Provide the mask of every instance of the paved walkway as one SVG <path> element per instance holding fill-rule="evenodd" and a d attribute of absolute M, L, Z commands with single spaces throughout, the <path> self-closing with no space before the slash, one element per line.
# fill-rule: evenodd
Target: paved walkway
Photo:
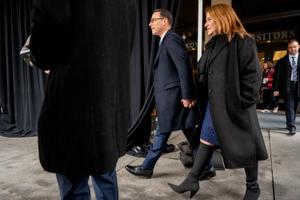
<path fill-rule="evenodd" d="M 286 126 L 283 113 L 275 114 L 265 114 L 259 113 L 259 117 L 266 145 L 270 156 L 268 160 L 260 162 L 259 171 L 259 181 L 262 192 L 260 200 L 300 200 L 300 175 L 299 171 L 300 167 L 300 161 L 299 157 L 300 149 L 300 132 L 293 136 L 286 136 L 287 131 L 281 128 Z M 37 143 L 37 137 L 17 138 L 12 138 L 0 137 L 0 200 L 54 200 L 59 199 L 55 176 L 42 170 L 38 160 Z M 156 165 L 153 178 L 149 179 L 145 179 L 133 176 L 126 171 L 124 167 L 128 164 L 140 164 L 143 159 L 125 155 L 119 160 L 117 168 L 120 194 L 120 200 L 180 200 L 188 198 L 188 194 L 177 194 L 171 191 L 166 182 L 180 183 L 190 170 L 183 167 L 178 159 L 178 148 L 172 153 L 163 155 Z M 201 182 L 200 186 L 200 190 L 193 199 L 220 200 L 241 200 L 245 191 L 244 171 L 242 169 L 234 170 L 217 171 L 217 176 L 211 180 Z M 173 133 L 168 143 L 177 144 L 183 140 L 183 134 L 179 131 Z M 297 129 L 300 130 L 300 125 Z"/>

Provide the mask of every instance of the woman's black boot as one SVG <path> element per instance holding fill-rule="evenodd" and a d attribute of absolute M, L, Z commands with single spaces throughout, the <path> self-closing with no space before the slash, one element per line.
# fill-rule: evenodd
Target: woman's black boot
<path fill-rule="evenodd" d="M 245 168 L 246 178 L 246 192 L 244 197 L 243 200 L 258 200 L 258 199 L 260 195 L 260 190 L 258 182 L 257 184 L 258 170 L 258 165 L 254 166 L 256 167 Z"/>
<path fill-rule="evenodd" d="M 196 194 L 199 189 L 199 178 L 212 156 L 214 148 L 213 146 L 209 146 L 201 143 L 198 150 L 191 170 L 186 178 L 180 185 L 176 185 L 169 183 L 168 184 L 171 188 L 174 191 L 178 193 L 190 192 L 190 198 L 191 198 Z"/>

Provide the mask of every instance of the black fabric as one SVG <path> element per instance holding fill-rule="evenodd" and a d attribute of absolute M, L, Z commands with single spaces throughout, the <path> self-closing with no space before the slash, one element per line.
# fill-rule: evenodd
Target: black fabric
<path fill-rule="evenodd" d="M 260 190 L 259 185 L 257 181 L 258 173 L 258 165 L 255 165 L 255 166 L 247 168 L 245 168 L 246 178 L 246 192 L 244 197 L 243 200 L 256 200 L 259 198 L 260 194 Z"/>
<path fill-rule="evenodd" d="M 138 1 L 139 11 L 137 19 L 136 17 L 137 22 L 134 46 L 130 72 L 131 78 L 131 85 L 130 96 L 131 100 L 130 119 L 130 124 L 128 134 L 128 140 L 127 148 L 129 149 L 136 145 L 139 145 L 149 141 L 151 129 L 151 114 L 154 105 L 153 90 L 153 79 L 151 71 L 151 68 L 155 58 L 158 47 L 159 37 L 152 36 L 151 31 L 148 25 L 152 15 L 152 11 L 155 9 L 160 8 L 168 9 L 174 15 L 174 22 L 173 26 L 176 30 L 177 15 L 181 5 L 182 0 L 149 0 L 145 1 Z"/>
<path fill-rule="evenodd" d="M 113 170 L 119 157 L 124 155 L 126 151 L 126 143 L 128 127 L 129 105 L 129 77 L 130 59 L 135 27 L 136 11 L 136 0 L 121 1 L 117 0 L 91 0 L 87 1 L 73 0 L 36 0 L 33 4 L 33 10 L 31 36 L 31 52 L 36 59 L 37 67 L 44 69 L 51 68 L 47 85 L 46 93 L 38 123 L 38 137 L 39 157 L 42 166 L 46 171 L 70 175 L 83 176 L 94 174 L 101 174 Z M 51 54 L 61 52 L 63 48 L 66 52 L 62 55 Z M 49 40 L 56 43 L 50 45 Z M 63 9 L 67 11 L 60 13 Z"/>
<path fill-rule="evenodd" d="M 203 62 L 206 64 L 202 65 L 199 65 L 198 70 L 198 84 L 200 84 L 200 86 L 206 89 L 207 89 L 207 85 L 208 67 L 211 60 L 211 56 L 218 36 L 214 36 L 206 43 L 205 47 L 206 51 L 205 51 L 202 56 Z"/>
<path fill-rule="evenodd" d="M 246 175 L 246 180 L 247 186 L 249 186 L 257 184 L 258 172 L 258 165 L 254 165 L 256 166 L 245 168 L 244 168 Z"/>
<path fill-rule="evenodd" d="M 195 156 L 192 169 L 191 170 L 188 176 L 189 177 L 197 178 L 198 177 L 202 174 L 212 157 L 214 150 L 214 146 L 209 146 L 202 143 L 200 143 L 197 153 Z"/>
<path fill-rule="evenodd" d="M 0 135 L 11 136 L 25 136 L 35 134 L 37 121 L 38 116 L 44 94 L 45 82 L 46 76 L 39 70 L 30 67 L 21 60 L 19 56 L 19 51 L 29 35 L 30 27 L 30 13 L 32 5 L 32 0 L 5 0 L 0 2 L 0 24 L 1 28 L 0 35 L 1 48 L 0 55 L 0 128 Z M 170 10 L 174 17 L 174 27 L 176 30 L 177 24 L 177 15 L 183 0 L 161 0 L 141 1 L 137 0 L 139 11 L 137 18 L 137 23 L 134 48 L 131 64 L 131 88 L 130 92 L 131 104 L 128 137 L 128 148 L 138 144 L 143 144 L 149 140 L 151 128 L 151 112 L 153 108 L 153 92 L 151 67 L 157 51 L 159 38 L 152 36 L 148 24 L 154 9 L 163 8 Z"/>
<path fill-rule="evenodd" d="M 261 71 L 257 56 L 257 52 L 255 42 L 251 37 L 246 36 L 242 39 L 240 35 L 235 35 L 229 43 L 226 37 L 218 37 L 216 44 L 212 53 L 210 64 L 208 71 L 208 91 L 199 92 L 200 97 L 209 98 L 209 102 L 211 106 L 211 113 L 213 122 L 219 141 L 226 168 L 237 168 L 253 166 L 259 160 L 265 160 L 268 156 L 257 117 L 256 107 L 256 103 L 258 99 L 258 93 L 261 83 Z M 198 67 L 205 64 L 204 60 L 201 57 Z M 204 109 L 204 105 L 200 105 L 200 109 Z M 202 123 L 197 126 L 202 126 Z M 198 101 L 200 103 L 206 103 Z"/>
<path fill-rule="evenodd" d="M 36 134 L 37 126 L 37 119 L 43 98 L 45 85 L 45 76 L 42 71 L 31 67 L 21 60 L 19 52 L 30 33 L 30 12 L 32 5 L 31 0 L 5 0 L 0 2 L 0 42 L 1 44 L 0 59 L 0 135 L 9 137 L 30 136 Z"/>
<path fill-rule="evenodd" d="M 193 127 L 196 125 L 199 113 L 199 111 L 196 106 L 192 108 L 184 108 L 180 102 L 183 99 L 195 99 L 193 77 L 189 60 L 189 56 L 185 46 L 184 40 L 177 34 L 172 31 L 168 31 L 165 35 L 153 66 L 153 68 L 155 99 L 156 109 L 158 117 L 159 131 L 162 132 L 170 132 L 178 130 L 182 130 Z"/>
<path fill-rule="evenodd" d="M 213 146 L 209 146 L 201 143 L 197 152 L 192 168 L 187 176 L 180 185 L 176 186 L 177 185 L 169 184 L 169 185 L 174 191 L 178 193 L 182 193 L 187 191 L 191 191 L 191 196 L 196 193 L 199 189 L 199 179 L 201 175 L 204 171 L 212 156 L 214 148 Z"/>

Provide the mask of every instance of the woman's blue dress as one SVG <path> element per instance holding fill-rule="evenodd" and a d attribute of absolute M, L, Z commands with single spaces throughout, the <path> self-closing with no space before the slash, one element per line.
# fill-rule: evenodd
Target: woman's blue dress
<path fill-rule="evenodd" d="M 210 106 L 208 102 L 207 105 L 204 119 L 202 125 L 200 138 L 210 143 L 215 145 L 219 145 L 219 143 L 217 135 L 213 126 L 211 117 Z"/>

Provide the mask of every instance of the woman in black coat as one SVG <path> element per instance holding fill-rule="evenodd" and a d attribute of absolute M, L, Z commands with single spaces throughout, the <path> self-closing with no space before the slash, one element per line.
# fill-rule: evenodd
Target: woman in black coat
<path fill-rule="evenodd" d="M 191 191 L 191 198 L 199 189 L 198 178 L 201 174 L 212 156 L 214 148 L 219 147 L 223 155 L 226 168 L 245 168 L 247 185 L 247 189 L 244 198 L 246 200 L 254 200 L 259 198 L 260 190 L 257 181 L 257 160 L 266 160 L 268 156 L 257 117 L 256 108 L 261 80 L 261 71 L 257 56 L 257 52 L 255 42 L 246 31 L 240 21 L 233 9 L 229 5 L 223 4 L 216 4 L 206 9 L 206 22 L 205 26 L 208 34 L 213 38 L 206 44 L 206 49 L 198 64 L 199 76 L 198 99 L 204 118 L 201 124 L 199 124 L 201 132 L 199 149 L 195 158 L 194 164 L 187 178 L 178 186 L 169 184 L 175 192 L 182 193 L 187 191 Z"/>

